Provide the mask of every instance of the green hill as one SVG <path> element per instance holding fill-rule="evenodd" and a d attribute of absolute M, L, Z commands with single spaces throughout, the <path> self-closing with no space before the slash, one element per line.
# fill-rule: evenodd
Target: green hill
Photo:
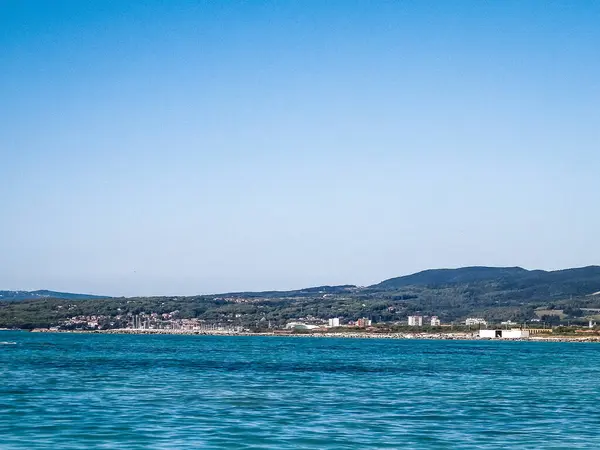
<path fill-rule="evenodd" d="M 0 301 L 15 301 L 32 300 L 46 298 L 66 299 L 75 300 L 81 300 L 99 298 L 108 298 L 110 297 L 96 295 L 82 294 L 59 292 L 46 290 L 26 291 L 0 291 Z"/>
<path fill-rule="evenodd" d="M 506 279 L 517 279 L 531 272 L 519 267 L 490 267 L 476 266 L 455 269 L 432 269 L 405 276 L 398 277 L 386 280 L 371 287 L 382 289 L 396 289 L 408 286 L 435 286 L 464 283 L 470 283 L 480 281 L 488 281 Z"/>
<path fill-rule="evenodd" d="M 405 320 L 408 314 L 438 315 L 443 322 L 460 321 L 469 316 L 482 317 L 492 321 L 508 320 L 523 321 L 539 317 L 548 323 L 567 322 L 586 323 L 588 311 L 600 310 L 600 295 L 591 295 L 600 292 L 600 266 L 590 266 L 581 268 L 554 271 L 528 270 L 517 267 L 474 267 L 428 270 L 411 275 L 389 279 L 372 286 L 361 288 L 352 285 L 324 286 L 288 291 L 244 292 L 214 295 L 119 298 L 101 298 L 79 294 L 57 293 L 50 291 L 21 292 L 9 291 L 0 292 L 0 327 L 30 327 L 55 325 L 75 316 L 103 315 L 110 326 L 119 326 L 130 314 L 153 313 L 160 315 L 176 312 L 178 318 L 198 318 L 210 323 L 243 325 L 247 327 L 282 326 L 289 321 L 304 318 L 321 318 L 339 317 L 343 320 L 355 320 L 360 317 L 370 317 L 376 322 L 396 323 Z"/>
<path fill-rule="evenodd" d="M 528 270 L 518 267 L 469 267 L 454 269 L 438 269 L 422 271 L 411 275 L 389 279 L 370 287 L 371 289 L 388 291 L 399 290 L 409 287 L 428 287 L 433 289 L 445 287 L 460 286 L 467 288 L 480 287 L 488 294 L 510 291 L 515 298 L 528 299 L 563 296 L 581 296 L 591 294 L 600 290 L 600 266 L 589 266 L 588 267 L 560 270 L 556 271 Z"/>

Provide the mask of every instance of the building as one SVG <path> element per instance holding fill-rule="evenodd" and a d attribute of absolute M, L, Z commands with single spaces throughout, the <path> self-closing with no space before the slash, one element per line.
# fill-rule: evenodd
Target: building
<path fill-rule="evenodd" d="M 370 319 L 366 318 L 359 318 L 356 323 L 357 327 L 364 328 L 370 326 L 371 326 L 372 322 Z"/>
<path fill-rule="evenodd" d="M 467 318 L 465 321 L 465 325 L 469 326 L 476 325 L 487 326 L 487 321 L 486 321 L 482 318 Z"/>
<path fill-rule="evenodd" d="M 491 329 L 479 330 L 479 338 L 498 339 L 520 339 L 529 338 L 530 334 L 529 330 L 525 330 L 516 328 L 513 328 L 508 330 L 498 329 Z"/>
<path fill-rule="evenodd" d="M 440 319 L 436 316 L 432 316 L 431 319 L 430 323 L 432 327 L 436 327 L 441 325 L 441 323 Z"/>
<path fill-rule="evenodd" d="M 318 328 L 320 328 L 316 325 L 308 324 L 300 322 L 289 322 L 291 323 L 287 323 L 285 328 L 287 329 L 304 330 L 310 330 Z"/>
<path fill-rule="evenodd" d="M 340 319 L 338 318 L 332 318 L 328 319 L 328 326 L 331 327 L 339 327 L 340 325 Z"/>
<path fill-rule="evenodd" d="M 423 325 L 423 317 L 421 316 L 408 316 L 408 325 L 411 326 L 419 326 L 419 327 Z"/>

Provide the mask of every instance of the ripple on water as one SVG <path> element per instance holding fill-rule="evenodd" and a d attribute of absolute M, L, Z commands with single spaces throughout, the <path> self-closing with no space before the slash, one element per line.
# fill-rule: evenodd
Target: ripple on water
<path fill-rule="evenodd" d="M 367 448 L 372 449 L 481 449 L 600 448 L 598 433 L 600 389 L 600 345 L 558 343 L 309 339 L 249 337 L 96 335 L 5 333 L 1 342 L 15 342 L 0 348 L 0 449 L 158 448 L 337 449 Z"/>

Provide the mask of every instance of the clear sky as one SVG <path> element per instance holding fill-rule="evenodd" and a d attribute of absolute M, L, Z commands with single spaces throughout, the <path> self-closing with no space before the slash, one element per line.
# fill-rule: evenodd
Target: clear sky
<path fill-rule="evenodd" d="M 49 289 L 117 295 L 181 294 L 295 288 L 324 284 L 368 284 L 427 268 L 490 265 L 553 269 L 600 263 L 600 1 L 394 1 L 338 0 L 52 1 L 2 0 L 0 8 L 0 289 Z"/>

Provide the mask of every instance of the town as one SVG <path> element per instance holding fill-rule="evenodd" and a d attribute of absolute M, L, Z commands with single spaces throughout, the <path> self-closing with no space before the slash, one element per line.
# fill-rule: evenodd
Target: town
<path fill-rule="evenodd" d="M 525 323 L 519 323 L 508 320 L 497 323 L 490 323 L 481 317 L 470 317 L 460 322 L 442 323 L 438 316 L 410 315 L 404 321 L 373 323 L 372 319 L 365 317 L 344 322 L 338 317 L 324 319 L 311 316 L 302 317 L 288 322 L 282 327 L 275 326 L 270 323 L 262 323 L 263 327 L 250 328 L 232 324 L 212 323 L 196 318 L 180 318 L 178 310 L 170 313 L 147 313 L 120 315 L 113 317 L 97 315 L 85 316 L 75 316 L 65 320 L 56 326 L 49 327 L 47 331 L 115 331 L 149 333 L 156 332 L 178 334 L 228 334 L 247 333 L 283 335 L 302 335 L 341 334 L 349 332 L 387 333 L 412 330 L 413 334 L 432 333 L 447 335 L 467 333 L 471 336 L 486 339 L 526 339 L 533 335 L 553 332 L 555 328 L 546 326 L 537 318 Z M 586 329 L 578 328 L 574 332 L 600 334 L 600 329 L 594 321 L 590 321 Z"/>

